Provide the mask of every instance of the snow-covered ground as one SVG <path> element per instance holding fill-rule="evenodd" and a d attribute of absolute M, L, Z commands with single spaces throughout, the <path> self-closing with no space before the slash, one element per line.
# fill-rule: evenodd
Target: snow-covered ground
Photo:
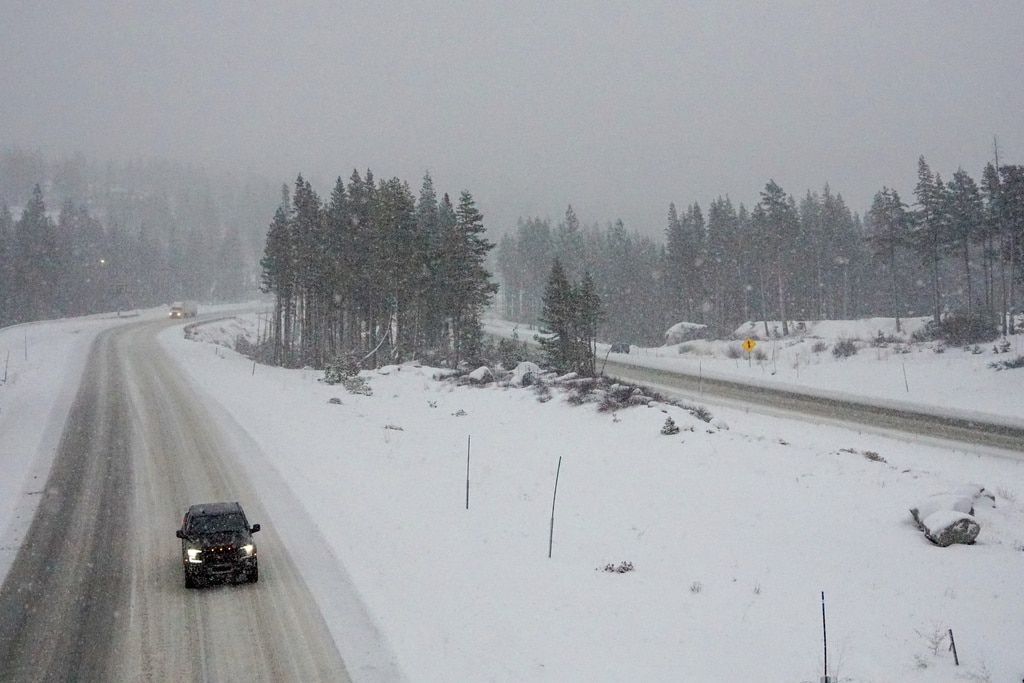
<path fill-rule="evenodd" d="M 749 323 L 736 330 L 736 341 L 696 340 L 652 348 L 631 347 L 630 355 L 610 353 L 608 345 L 598 345 L 599 356 L 657 368 L 672 369 L 712 377 L 884 404 L 918 407 L 933 412 L 978 416 L 987 420 L 1024 426 L 1024 370 L 995 371 L 991 366 L 1024 355 L 1024 335 L 1015 335 L 989 343 L 958 348 L 938 342 L 909 343 L 913 333 L 924 328 L 928 318 L 903 319 L 899 333 L 892 317 L 859 320 L 792 323 L 789 337 L 776 337 L 782 324 L 770 322 L 765 336 L 763 323 Z M 525 341 L 532 340 L 537 329 L 489 319 L 488 332 Z M 835 356 L 836 343 L 850 341 L 857 350 L 851 356 Z M 756 340 L 752 354 L 741 346 L 744 337 Z"/>
<path fill-rule="evenodd" d="M 826 602 L 829 670 L 839 681 L 1017 681 L 1024 677 L 1024 616 L 1019 597 L 1024 581 L 1024 461 L 783 419 L 707 404 L 715 419 L 705 423 L 681 408 L 660 404 L 600 413 L 593 404 L 571 406 L 560 393 L 542 403 L 531 388 L 467 387 L 436 379 L 432 369 L 408 364 L 365 373 L 372 396 L 321 383 L 318 371 L 258 367 L 219 344 L 255 327 L 252 315 L 203 327 L 204 343 L 186 341 L 177 326 L 160 337 L 210 400 L 220 403 L 260 446 L 260 460 L 291 487 L 355 583 L 409 681 L 818 681 L 823 673 L 822 592 Z M 1020 353 L 1001 354 L 866 347 L 853 357 L 838 359 L 808 341 L 758 342 L 769 354 L 761 363 L 708 348 L 691 357 L 673 348 L 634 350 L 630 358 L 850 394 L 997 414 L 1010 421 L 1024 421 L 1024 369 L 996 372 L 986 365 Z M 30 499 L 32 464 L 45 459 L 47 423 L 56 423 L 92 334 L 108 322 L 64 321 L 29 328 L 29 363 L 21 364 L 22 329 L 0 330 L 0 362 L 10 350 L 10 376 L 0 389 L 1 528 L 12 528 L 17 501 Z M 995 495 L 995 505 L 978 504 L 979 536 L 975 546 L 934 547 L 914 525 L 908 510 L 927 497 L 973 481 Z M 660 433 L 668 416 L 682 429 L 672 436 Z M 959 667 L 948 650 L 948 629 L 955 635 Z M 552 534 L 552 498 L 560 458 L 561 464 Z M 823 337 L 830 347 L 843 335 Z M 284 528 L 288 519 L 264 520 Z M 466 508 L 467 453 L 470 489 Z"/>

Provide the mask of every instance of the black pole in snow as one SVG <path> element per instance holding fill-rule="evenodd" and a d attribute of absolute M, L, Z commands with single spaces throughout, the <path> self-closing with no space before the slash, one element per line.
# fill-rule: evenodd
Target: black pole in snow
<path fill-rule="evenodd" d="M 468 510 L 470 506 L 470 455 L 471 435 L 467 435 L 467 457 L 466 480 L 466 509 Z"/>
<path fill-rule="evenodd" d="M 558 482 L 562 458 L 560 455 L 556 472 L 556 477 L 554 487 L 550 525 L 549 538 L 549 553 L 548 557 L 551 558 L 552 554 L 553 540 L 553 532 L 555 509 L 555 505 L 557 493 Z"/>
<path fill-rule="evenodd" d="M 827 652 L 827 633 L 826 629 L 825 606 L 824 592 L 821 593 L 822 609 L 823 641 L 824 651 L 824 677 L 827 682 L 828 679 Z"/>

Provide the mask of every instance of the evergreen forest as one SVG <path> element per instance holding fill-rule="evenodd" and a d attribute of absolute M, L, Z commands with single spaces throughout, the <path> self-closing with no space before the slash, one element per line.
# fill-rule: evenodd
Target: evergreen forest
<path fill-rule="evenodd" d="M 498 317 L 531 325 L 542 320 L 553 260 L 557 258 L 570 284 L 589 273 L 602 306 L 602 322 L 598 335 L 604 341 L 654 346 L 664 343 L 666 329 L 679 322 L 705 324 L 713 337 L 729 337 L 744 321 L 764 321 L 763 336 L 774 334 L 766 321 L 777 321 L 783 335 L 794 321 L 875 317 L 931 316 L 938 336 L 946 326 L 974 329 L 979 340 L 1013 332 L 1011 312 L 1019 309 L 1024 270 L 1024 166 L 987 164 L 979 182 L 959 168 L 947 182 L 920 157 L 913 196 L 905 200 L 894 189 L 881 188 L 863 217 L 849 210 L 842 197 L 827 186 L 798 200 L 773 181 L 767 182 L 755 207 L 736 206 L 728 197 L 718 197 L 704 211 L 696 202 L 680 210 L 673 204 L 668 207 L 664 242 L 659 243 L 617 222 L 582 228 L 571 204 L 558 224 L 539 218 L 520 219 L 517 228 L 499 239 L 495 263 L 502 285 L 496 304 Z"/>
<path fill-rule="evenodd" d="M 484 264 L 494 244 L 486 239 L 483 219 L 470 192 L 463 190 L 456 205 L 447 194 L 438 197 L 428 172 L 416 198 L 407 183 L 397 178 L 375 182 L 372 170 L 362 176 L 354 170 L 347 185 L 339 175 L 329 199 L 324 202 L 300 174 L 289 197 L 288 187 L 282 188 L 282 199 L 268 230 L 262 265 L 262 290 L 274 295 L 274 307 L 260 355 L 269 362 L 289 366 L 349 368 L 415 359 L 457 364 L 480 359 L 483 343 L 482 316 L 498 288 Z"/>
<path fill-rule="evenodd" d="M 257 295 L 259 279 L 258 262 L 266 232 L 266 218 L 278 199 L 277 185 L 257 178 L 218 176 L 193 167 L 156 160 L 101 164 L 79 155 L 56 161 L 47 160 L 39 152 L 0 148 L 0 326 L 36 320 L 166 305 L 175 300 L 192 299 L 208 303 L 244 300 Z"/>
<path fill-rule="evenodd" d="M 377 181 L 369 170 L 338 181 L 323 199 L 301 175 L 291 188 L 252 177 L 232 177 L 164 161 L 97 163 L 79 155 L 54 162 L 17 148 L 0 150 L 0 326 L 48 318 L 165 305 L 173 300 L 238 301 L 266 293 L 273 299 L 259 354 L 270 363 L 322 367 L 344 361 L 382 363 L 414 358 L 451 363 L 476 360 L 483 346 L 482 315 L 490 309 L 499 317 L 548 330 L 561 324 L 565 358 L 574 358 L 596 341 L 660 345 L 668 328 L 681 321 L 707 325 L 709 336 L 730 336 L 744 321 L 777 321 L 781 333 L 800 320 L 928 316 L 939 331 L 954 320 L 993 335 L 1014 333 L 1011 313 L 1019 310 L 1024 269 L 1024 166 L 988 163 L 977 180 L 960 168 L 946 179 L 919 158 L 916 184 L 909 197 L 883 186 L 863 215 L 853 211 L 830 186 L 795 197 L 770 179 L 751 208 L 722 195 L 706 206 L 669 204 L 662 240 L 626 227 L 621 220 L 584 227 L 570 204 L 561 220 L 522 218 L 491 243 L 481 214 L 468 190 L 455 199 L 437 194 L 427 173 L 416 196 L 400 178 Z M 580 312 L 551 310 L 554 301 L 581 303 Z"/>

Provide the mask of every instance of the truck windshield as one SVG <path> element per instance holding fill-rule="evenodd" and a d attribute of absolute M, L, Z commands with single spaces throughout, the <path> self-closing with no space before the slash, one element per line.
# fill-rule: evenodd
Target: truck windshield
<path fill-rule="evenodd" d="M 237 513 L 226 513 L 228 514 L 198 516 L 192 519 L 191 530 L 194 533 L 209 533 L 243 531 L 247 530 L 246 522 L 243 516 Z"/>

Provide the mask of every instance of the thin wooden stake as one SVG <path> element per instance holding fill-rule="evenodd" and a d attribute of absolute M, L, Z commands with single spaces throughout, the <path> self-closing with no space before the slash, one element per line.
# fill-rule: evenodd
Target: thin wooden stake
<path fill-rule="evenodd" d="M 553 536 L 555 507 L 560 469 L 562 458 L 560 455 L 556 472 L 556 477 L 554 487 L 549 536 L 549 555 L 548 553 L 549 560 L 552 556 Z"/>
<path fill-rule="evenodd" d="M 950 645 L 949 649 L 952 651 L 954 658 L 955 665 L 958 666 L 959 662 L 952 630 L 951 627 L 948 631 L 950 639 Z"/>

